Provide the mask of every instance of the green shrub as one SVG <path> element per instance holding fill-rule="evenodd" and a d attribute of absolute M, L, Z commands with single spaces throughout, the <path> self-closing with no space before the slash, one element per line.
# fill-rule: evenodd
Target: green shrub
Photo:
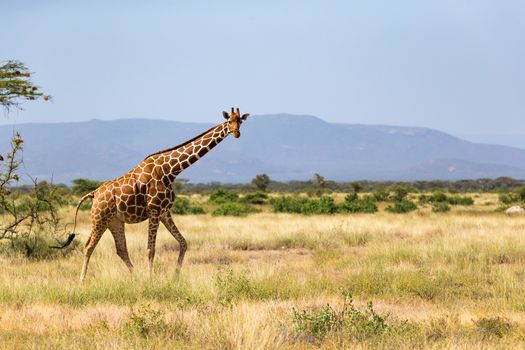
<path fill-rule="evenodd" d="M 499 200 L 501 203 L 509 205 L 515 203 L 519 201 L 519 199 L 515 194 L 511 193 L 503 193 L 499 194 Z"/>
<path fill-rule="evenodd" d="M 152 335 L 162 332 L 167 326 L 164 318 L 164 314 L 159 310 L 153 308 L 148 305 L 143 305 L 138 308 L 138 310 L 132 310 L 124 326 L 126 331 L 130 334 L 134 335 L 138 335 L 142 337 L 147 338 Z"/>
<path fill-rule="evenodd" d="M 52 210 L 52 206 L 48 202 L 42 201 L 38 201 L 34 198 L 28 196 L 24 196 L 17 202 L 16 209 L 19 215 L 21 214 L 23 215 L 33 210 L 37 212 L 48 212 Z"/>
<path fill-rule="evenodd" d="M 217 296 L 220 303 L 224 305 L 232 305 L 234 300 L 249 297 L 253 294 L 253 287 L 245 274 L 240 273 L 236 273 L 230 268 L 221 268 L 215 278 L 215 285 L 217 289 Z"/>
<path fill-rule="evenodd" d="M 294 331 L 298 334 L 313 338 L 317 341 L 322 341 L 325 336 L 330 332 L 340 330 L 342 327 L 344 322 L 343 315 L 335 311 L 329 304 L 319 309 L 298 311 L 293 307 L 291 311 L 292 315 L 292 321 L 294 325 Z"/>
<path fill-rule="evenodd" d="M 516 191 L 517 195 L 517 197 L 518 197 L 520 201 L 525 201 L 525 186 L 523 186 Z"/>
<path fill-rule="evenodd" d="M 384 209 L 387 211 L 393 213 L 405 213 L 416 210 L 417 209 L 417 205 L 411 201 L 407 200 L 402 200 L 404 201 L 394 203 L 393 205 L 390 205 Z"/>
<path fill-rule="evenodd" d="M 188 198 L 180 197 L 176 197 L 173 204 L 171 211 L 175 214 L 180 215 L 190 215 L 205 214 L 205 212 L 203 208 L 199 206 L 195 206 L 191 204 L 190 200 Z"/>
<path fill-rule="evenodd" d="M 241 199 L 242 202 L 252 204 L 263 204 L 267 203 L 268 195 L 262 192 L 254 192 L 256 193 L 251 193 L 247 194 L 243 197 Z"/>
<path fill-rule="evenodd" d="M 401 202 L 405 200 L 410 190 L 406 187 L 408 186 L 400 185 L 395 185 L 393 186 L 392 186 L 391 190 L 393 193 L 390 197 L 391 200 L 395 202 Z"/>
<path fill-rule="evenodd" d="M 206 212 L 203 207 L 197 206 L 191 206 L 189 210 L 188 214 L 193 215 L 201 215 L 206 214 Z"/>
<path fill-rule="evenodd" d="M 245 216 L 249 213 L 259 212 L 259 210 L 249 206 L 249 205 L 243 203 L 231 202 L 226 202 L 217 207 L 212 213 L 213 216 Z"/>
<path fill-rule="evenodd" d="M 221 188 L 215 191 L 210 195 L 209 202 L 215 204 L 223 204 L 229 202 L 235 202 L 238 200 L 238 196 L 235 192 L 229 191 Z"/>
<path fill-rule="evenodd" d="M 371 337 L 384 334 L 392 330 L 392 326 L 387 323 L 389 315 L 381 315 L 376 312 L 373 307 L 373 303 L 371 301 L 367 303 L 367 307 L 364 312 L 354 307 L 354 306 L 350 295 L 350 300 L 347 304 L 347 308 L 348 320 L 345 325 L 352 337 L 360 340 L 364 340 Z"/>
<path fill-rule="evenodd" d="M 432 194 L 430 198 L 430 202 L 437 203 L 443 203 L 448 201 L 448 198 L 446 194 L 441 192 L 437 192 L 433 194 Z"/>
<path fill-rule="evenodd" d="M 357 193 L 355 192 L 351 192 L 345 196 L 345 202 L 354 202 L 358 200 L 359 198 Z"/>
<path fill-rule="evenodd" d="M 421 194 L 419 197 L 419 202 L 423 204 L 430 203 L 443 203 L 448 201 L 448 198 L 446 194 L 442 192 L 436 192 L 430 195 L 426 194 Z"/>
<path fill-rule="evenodd" d="M 292 307 L 291 315 L 295 333 L 309 338 L 318 343 L 322 341 L 329 333 L 336 332 L 342 332 L 346 333 L 351 337 L 362 341 L 368 338 L 381 335 L 393 330 L 393 326 L 387 323 L 389 315 L 380 315 L 374 310 L 372 302 L 369 302 L 365 311 L 358 310 L 353 304 L 353 299 L 351 295 L 347 293 L 341 312 L 337 311 L 328 304 L 322 308 L 298 311 Z"/>
<path fill-rule="evenodd" d="M 358 198 L 357 194 L 353 193 L 346 196 L 344 201 L 339 207 L 339 211 L 345 213 L 374 213 L 378 211 L 378 209 L 374 201 L 375 198 L 368 196 L 362 198 Z"/>
<path fill-rule="evenodd" d="M 92 191 L 98 188 L 103 182 L 99 181 L 81 178 L 77 179 L 72 180 L 73 184 L 72 189 L 72 193 L 78 195 L 82 196 L 87 193 Z"/>
<path fill-rule="evenodd" d="M 421 194 L 420 196 L 419 194 L 418 200 L 420 204 L 425 204 L 430 203 L 430 195 L 425 194 Z"/>
<path fill-rule="evenodd" d="M 333 214 L 337 212 L 337 207 L 335 203 L 333 198 L 328 196 L 322 196 L 318 199 L 309 199 L 305 201 L 301 207 L 301 214 L 306 215 L 314 215 L 329 214 Z"/>
<path fill-rule="evenodd" d="M 450 211 L 450 207 L 447 203 L 437 202 L 439 203 L 434 203 L 432 206 L 432 211 L 435 212 L 446 212 Z"/>
<path fill-rule="evenodd" d="M 372 195 L 377 202 L 383 202 L 388 201 L 389 197 L 389 192 L 385 189 L 383 188 L 379 188 L 375 190 Z"/>
<path fill-rule="evenodd" d="M 301 213 L 301 209 L 304 204 L 309 199 L 295 197 L 283 196 L 284 197 L 271 198 L 270 203 L 272 206 L 274 212 L 289 213 Z"/>
<path fill-rule="evenodd" d="M 474 204 L 474 200 L 471 197 L 467 196 L 452 196 L 448 198 L 448 203 L 452 205 L 472 205 Z"/>
<path fill-rule="evenodd" d="M 332 214 L 337 213 L 339 209 L 332 197 L 328 196 L 322 196 L 318 199 L 312 198 L 307 199 L 305 198 L 290 197 L 284 196 L 270 199 L 270 203 L 272 206 L 274 212 L 295 213 L 300 213 L 304 215 L 313 215 Z"/>
<path fill-rule="evenodd" d="M 423 194 L 419 196 L 419 203 L 447 203 L 451 205 L 470 205 L 474 204 L 474 200 L 469 196 L 461 196 L 457 195 L 449 196 L 441 192 L 437 192 L 431 195 L 427 195 Z M 507 196 L 503 200 L 508 200 Z M 501 194 L 500 197 L 501 200 Z"/>
<path fill-rule="evenodd" d="M 81 242 L 78 239 L 73 241 L 69 246 L 63 249 L 55 249 L 50 247 L 53 246 L 60 245 L 57 241 L 48 237 L 43 234 L 39 234 L 33 233 L 34 234 L 19 236 L 16 240 L 6 241 L 0 241 L 0 255 L 9 256 L 22 256 L 28 259 L 37 261 L 53 259 L 69 256 Z"/>

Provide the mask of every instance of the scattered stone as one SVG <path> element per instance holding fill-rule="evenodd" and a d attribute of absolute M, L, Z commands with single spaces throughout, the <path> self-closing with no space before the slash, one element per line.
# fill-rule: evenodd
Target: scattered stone
<path fill-rule="evenodd" d="M 525 211 L 522 207 L 518 206 L 513 206 L 505 210 L 505 213 L 508 214 L 517 214 L 524 213 Z"/>

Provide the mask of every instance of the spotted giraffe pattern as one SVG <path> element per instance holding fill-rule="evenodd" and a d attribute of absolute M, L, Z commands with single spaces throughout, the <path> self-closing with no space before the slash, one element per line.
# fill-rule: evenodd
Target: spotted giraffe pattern
<path fill-rule="evenodd" d="M 90 195 L 93 199 L 91 214 L 92 228 L 91 234 L 84 247 L 84 261 L 80 277 L 81 283 L 85 278 L 88 265 L 92 253 L 106 229 L 110 230 L 115 242 L 117 254 L 124 262 L 132 273 L 133 266 L 128 254 L 125 233 L 125 223 L 137 223 L 149 219 L 148 232 L 148 257 L 151 274 L 155 253 L 156 236 L 159 224 L 163 224 L 178 242 L 180 246 L 176 270 L 178 274 L 182 265 L 187 246 L 186 241 L 174 223 L 170 212 L 175 196 L 172 185 L 177 175 L 197 161 L 231 133 L 238 139 L 240 135 L 239 127 L 249 114 L 240 115 L 238 107 L 236 111 L 232 108 L 231 115 L 223 111 L 223 117 L 228 120 L 212 128 L 182 144 L 166 150 L 155 153 L 147 157 L 137 166 L 129 172 L 120 177 L 103 184 Z"/>

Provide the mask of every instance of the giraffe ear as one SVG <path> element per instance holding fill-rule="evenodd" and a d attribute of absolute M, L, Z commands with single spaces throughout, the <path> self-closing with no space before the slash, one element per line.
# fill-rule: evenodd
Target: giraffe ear
<path fill-rule="evenodd" d="M 241 118 L 242 121 L 243 119 L 243 121 L 247 119 L 248 118 L 250 114 L 248 113 L 244 114 L 243 114 Z"/>
<path fill-rule="evenodd" d="M 225 111 L 222 112 L 224 118 L 227 119 L 229 119 L 229 116 L 227 112 Z"/>

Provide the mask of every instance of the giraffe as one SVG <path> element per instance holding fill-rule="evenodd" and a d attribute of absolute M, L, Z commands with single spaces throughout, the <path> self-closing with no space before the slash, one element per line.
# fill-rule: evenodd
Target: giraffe
<path fill-rule="evenodd" d="M 177 175 L 197 161 L 230 134 L 236 138 L 240 138 L 240 125 L 249 117 L 248 113 L 241 115 L 239 109 L 232 108 L 230 114 L 223 112 L 223 117 L 227 120 L 215 126 L 195 137 L 177 146 L 151 154 L 133 169 L 122 176 L 104 183 L 99 187 L 81 198 L 76 209 L 75 220 L 75 226 L 79 207 L 83 201 L 89 198 L 93 198 L 91 214 L 92 227 L 90 235 L 84 247 L 84 258 L 80 276 L 81 284 L 85 278 L 90 258 L 97 244 L 108 228 L 114 238 L 117 254 L 133 274 L 133 265 L 128 254 L 125 233 L 125 224 L 136 223 L 149 219 L 148 230 L 148 241 L 147 245 L 150 275 L 152 274 L 157 232 L 160 222 L 164 225 L 170 233 L 178 242 L 180 246 L 175 275 L 179 276 L 187 247 L 186 241 L 173 221 L 170 211 L 175 197 L 172 186 Z M 68 239 L 69 244 L 73 239 Z"/>

